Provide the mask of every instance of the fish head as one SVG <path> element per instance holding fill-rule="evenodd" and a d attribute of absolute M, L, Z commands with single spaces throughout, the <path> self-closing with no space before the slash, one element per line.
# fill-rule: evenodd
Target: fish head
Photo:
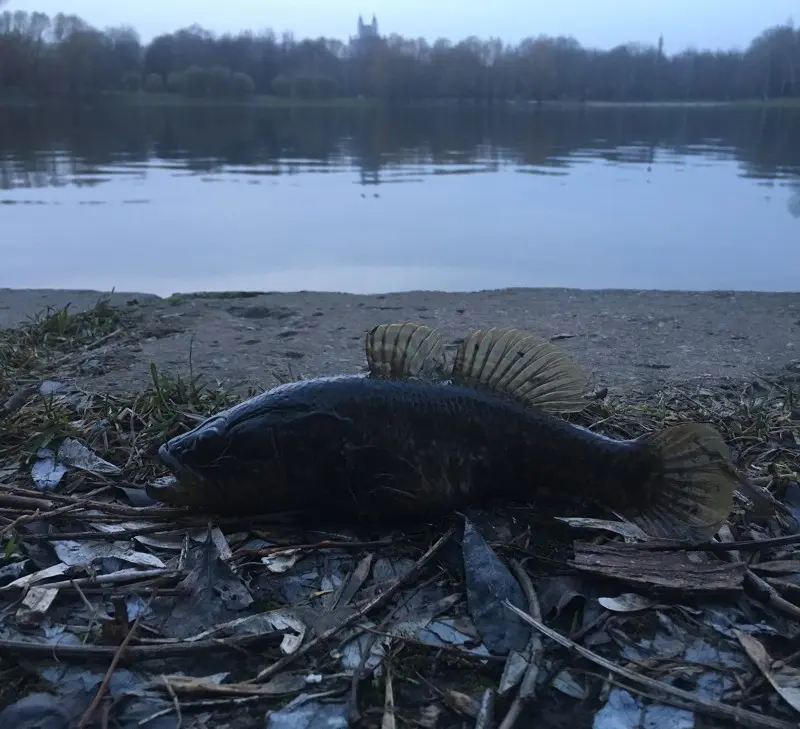
<path fill-rule="evenodd" d="M 159 447 L 158 458 L 176 478 L 175 482 L 162 485 L 148 484 L 148 492 L 152 498 L 177 506 L 215 506 L 220 497 L 221 486 L 218 476 L 221 465 L 230 451 L 231 441 L 227 419 L 221 415 L 208 419 L 192 430 L 172 438 Z"/>

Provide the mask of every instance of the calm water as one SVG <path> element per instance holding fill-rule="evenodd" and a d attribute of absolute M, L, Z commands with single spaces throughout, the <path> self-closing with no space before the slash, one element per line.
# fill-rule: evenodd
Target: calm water
<path fill-rule="evenodd" d="M 0 287 L 70 287 L 146 291 L 165 295 L 177 291 L 242 289 L 275 290 L 313 289 L 364 292 L 417 289 L 465 290 L 513 286 L 797 290 L 800 270 L 800 111 L 702 109 L 482 110 L 470 109 L 341 110 L 163 109 L 116 111 L 0 111 Z"/>

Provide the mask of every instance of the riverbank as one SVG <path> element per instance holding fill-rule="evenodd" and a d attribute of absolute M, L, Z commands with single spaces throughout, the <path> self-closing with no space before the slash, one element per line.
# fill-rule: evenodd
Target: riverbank
<path fill-rule="evenodd" d="M 475 718 L 490 705 L 500 726 L 560 729 L 622 724 L 635 712 L 645 723 L 694 726 L 708 716 L 717 725 L 791 729 L 790 687 L 796 669 L 798 518 L 797 374 L 785 357 L 800 327 L 800 294 L 780 294 L 543 290 L 420 292 L 387 295 L 222 293 L 172 296 L 84 291 L 0 291 L 0 549 L 0 656 L 5 677 L 0 694 L 0 727 L 17 726 L 32 708 L 62 727 L 98 712 L 124 727 L 140 725 L 152 717 L 184 721 L 200 712 L 215 725 L 237 728 L 304 723 L 344 726 L 353 713 L 424 726 L 489 725 Z M 599 395 L 576 419 L 610 438 L 628 438 L 687 421 L 712 422 L 729 445 L 736 465 L 754 484 L 740 495 L 719 537 L 736 545 L 660 545 L 629 523 L 588 520 L 614 515 L 579 504 L 570 527 L 553 519 L 547 503 L 498 503 L 398 529 L 337 525 L 334 531 L 305 530 L 273 514 L 226 518 L 165 508 L 151 501 L 143 487 L 165 474 L 154 455 L 163 441 L 241 398 L 228 384 L 240 376 L 264 383 L 289 366 L 299 375 L 356 370 L 363 364 L 363 330 L 376 322 L 411 319 L 439 326 L 454 337 L 475 326 L 506 324 L 525 327 L 556 340 L 602 383 L 617 382 L 620 394 Z M 773 380 L 752 383 L 749 368 L 762 374 L 780 370 Z M 789 503 L 794 519 L 773 500 Z M 652 389 L 638 398 L 634 385 Z M 625 682 L 611 687 L 610 674 Z M 527 618 L 514 620 L 513 606 Z"/>
<path fill-rule="evenodd" d="M 515 326 L 555 339 L 602 386 L 628 391 L 647 390 L 670 382 L 735 380 L 787 370 L 800 358 L 800 293 L 609 291 L 557 289 L 511 289 L 468 293 L 410 292 L 371 296 L 320 292 L 271 293 L 239 292 L 175 295 L 165 299 L 142 293 L 113 293 L 108 300 L 132 313 L 127 326 L 87 357 L 91 363 L 75 374 L 79 382 L 108 391 L 133 391 L 150 383 L 150 364 L 179 375 L 198 374 L 247 387 L 266 387 L 289 375 L 311 376 L 356 371 L 363 367 L 363 332 L 383 321 L 417 321 L 441 328 L 452 340 L 474 327 Z M 76 312 L 91 308 L 104 294 L 95 291 L 5 290 L 0 290 L 0 327 L 15 326 L 48 307 Z"/>

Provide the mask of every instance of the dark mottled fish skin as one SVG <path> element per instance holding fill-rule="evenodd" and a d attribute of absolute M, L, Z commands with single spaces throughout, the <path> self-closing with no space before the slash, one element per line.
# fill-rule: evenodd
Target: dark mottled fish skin
<path fill-rule="evenodd" d="M 148 486 L 148 494 L 162 502 L 229 514 L 299 512 L 304 520 L 385 523 L 434 518 L 446 512 L 492 500 L 532 502 L 541 510 L 579 513 L 594 503 L 630 519 L 654 536 L 709 538 L 728 517 L 739 478 L 730 463 L 726 443 L 711 425 L 686 422 L 625 441 L 611 439 L 567 422 L 558 415 L 585 409 L 587 379 L 563 352 L 542 338 L 513 329 L 493 328 L 474 331 L 463 339 L 449 368 L 441 333 L 424 325 L 404 323 L 377 326 L 365 338 L 369 376 L 345 376 L 308 380 L 281 386 L 209 418 L 197 428 L 164 444 L 158 454 L 178 479 L 173 486 Z"/>
<path fill-rule="evenodd" d="M 186 498 L 213 510 L 228 513 L 272 512 L 296 509 L 335 518 L 380 522 L 406 517 L 431 516 L 491 498 L 525 499 L 546 496 L 551 504 L 580 505 L 596 500 L 621 508 L 644 493 L 636 488 L 653 470 L 656 458 L 645 445 L 610 439 L 484 391 L 454 385 L 353 377 L 313 379 L 285 386 L 242 403 L 162 446 L 161 455 L 168 466 L 179 462 L 199 477 Z"/>

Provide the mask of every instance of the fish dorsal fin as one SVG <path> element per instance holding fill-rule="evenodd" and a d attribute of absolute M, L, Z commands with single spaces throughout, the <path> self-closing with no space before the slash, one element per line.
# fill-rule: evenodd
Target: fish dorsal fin
<path fill-rule="evenodd" d="M 369 373 L 373 376 L 385 379 L 403 379 L 410 378 L 435 379 L 442 376 L 445 365 L 445 351 L 443 339 L 439 331 L 425 325 L 407 322 L 378 325 L 367 333 L 365 345 Z"/>
<path fill-rule="evenodd" d="M 562 350 L 541 337 L 512 328 L 488 328 L 471 332 L 459 346 L 454 361 L 452 379 L 459 384 L 484 387 L 511 397 L 528 405 L 553 413 L 577 412 L 584 409 L 590 402 L 586 396 L 589 388 L 589 380 Z"/>

